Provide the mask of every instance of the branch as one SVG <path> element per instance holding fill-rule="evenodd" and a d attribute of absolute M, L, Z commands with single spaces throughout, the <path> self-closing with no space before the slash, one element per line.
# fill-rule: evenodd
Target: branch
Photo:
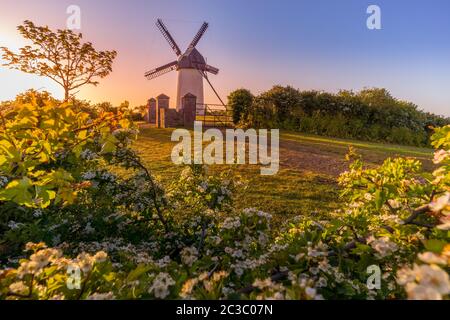
<path fill-rule="evenodd" d="M 431 211 L 429 204 L 426 204 L 413 210 L 410 216 L 404 220 L 404 223 L 405 225 L 410 224 L 415 224 L 417 223 L 413 221 L 420 215 Z"/>
<path fill-rule="evenodd" d="M 169 230 L 168 224 L 162 213 L 159 205 L 157 200 L 156 187 L 156 186 L 150 173 L 146 167 L 138 160 L 135 160 L 136 165 L 144 171 L 147 177 L 151 184 L 152 194 L 152 200 L 153 202 L 159 218 L 164 227 L 165 231 L 168 232 Z"/>

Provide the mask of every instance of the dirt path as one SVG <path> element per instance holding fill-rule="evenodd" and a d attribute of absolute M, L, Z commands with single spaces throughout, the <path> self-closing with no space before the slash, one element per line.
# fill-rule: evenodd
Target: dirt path
<path fill-rule="evenodd" d="M 303 140 L 295 140 L 289 137 L 280 136 L 280 169 L 291 169 L 301 171 L 307 171 L 332 177 L 337 177 L 341 173 L 348 169 L 348 162 L 345 161 L 345 156 L 348 151 L 348 146 L 353 145 L 352 141 L 342 143 L 342 140 L 334 142 L 331 137 L 328 141 L 313 141 L 308 136 Z M 162 129 L 146 128 L 143 126 L 140 128 L 150 131 L 140 139 L 151 139 L 158 142 L 157 148 L 153 148 L 152 157 L 153 161 L 157 155 L 160 160 L 167 160 L 170 155 L 170 149 L 175 143 L 170 141 L 171 129 Z M 411 156 L 406 147 L 402 154 L 391 150 L 376 150 L 357 146 L 355 149 L 357 153 L 361 154 L 365 164 L 370 167 L 381 164 L 387 157 Z M 413 156 L 421 161 L 424 165 L 424 170 L 431 171 L 433 167 L 430 153 L 430 158 Z M 246 152 L 247 156 L 250 149 L 247 142 Z M 304 137 L 299 136 L 300 139 Z"/>
<path fill-rule="evenodd" d="M 304 170 L 336 177 L 341 173 L 347 169 L 348 165 L 345 161 L 343 156 L 338 155 L 334 152 L 328 152 L 323 149 L 313 145 L 300 143 L 295 141 L 281 140 L 280 143 L 280 164 L 281 168 Z"/>

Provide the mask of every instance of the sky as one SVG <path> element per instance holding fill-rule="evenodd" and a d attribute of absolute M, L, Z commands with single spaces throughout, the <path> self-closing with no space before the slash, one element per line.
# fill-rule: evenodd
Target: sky
<path fill-rule="evenodd" d="M 155 25 L 156 19 L 161 17 L 183 52 L 205 20 L 211 25 L 197 47 L 210 64 L 220 69 L 219 75 L 210 75 L 211 81 L 223 99 L 233 90 L 244 87 L 256 94 L 269 89 L 274 85 L 289 85 L 302 90 L 319 90 L 335 92 L 341 89 L 359 90 L 368 87 L 385 87 L 397 98 L 413 102 L 425 111 L 450 116 L 450 1 L 446 0 L 197 0 L 130 0 L 126 1 L 110 0 L 0 0 L 0 45 L 16 50 L 25 43 L 15 28 L 25 19 L 56 29 L 66 28 L 68 5 L 78 5 L 81 10 L 81 32 L 85 40 L 92 42 L 98 50 L 115 50 L 119 53 L 113 65 L 113 72 L 96 87 L 85 87 L 77 93 L 77 97 L 97 102 L 108 101 L 117 104 L 127 99 L 133 105 L 143 105 L 150 98 L 163 93 L 171 97 L 172 107 L 176 96 L 176 71 L 149 81 L 142 75 L 147 71 L 177 59 Z M 0 66 L 0 100 L 13 99 L 16 94 L 32 88 L 50 91 L 58 98 L 63 97 L 63 90 L 50 80 Z M 366 22 L 369 15 L 366 11 L 369 5 L 378 5 L 381 10 L 381 30 L 368 30 Z M 219 101 L 205 82 L 205 103 L 215 103 Z"/>

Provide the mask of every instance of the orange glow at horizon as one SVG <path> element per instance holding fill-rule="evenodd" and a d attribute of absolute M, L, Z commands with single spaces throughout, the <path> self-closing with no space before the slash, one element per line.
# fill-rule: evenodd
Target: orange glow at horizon
<path fill-rule="evenodd" d="M 170 106 L 175 107 L 177 80 L 177 72 L 173 71 L 155 79 L 147 80 L 144 76 L 145 72 L 165 63 L 169 60 L 174 60 L 173 53 L 167 45 L 161 34 L 156 34 L 160 39 L 154 39 L 150 50 L 148 50 L 149 43 L 143 43 L 143 50 L 139 52 L 125 49 L 122 44 L 116 44 L 116 38 L 106 42 L 102 36 L 98 36 L 99 40 L 95 40 L 95 33 L 83 31 L 83 40 L 94 42 L 94 47 L 99 50 L 115 50 L 119 53 L 112 66 L 113 71 L 106 77 L 102 79 L 98 79 L 99 83 L 97 86 L 89 85 L 83 86 L 77 91 L 72 92 L 77 98 L 89 101 L 93 103 L 110 102 L 114 105 L 118 105 L 125 100 L 129 101 L 131 106 L 145 105 L 149 99 L 163 93 L 171 97 Z M 50 79 L 10 69 L 6 67 L 0 67 L 0 101 L 11 100 L 18 94 L 30 89 L 49 91 L 53 96 L 59 99 L 63 99 L 63 88 Z M 7 23 L 6 20 L 0 21 L 0 47 L 4 46 L 17 53 L 20 47 L 31 44 L 23 39 L 15 27 L 21 23 L 23 19 L 17 19 L 15 23 Z M 219 103 L 218 99 L 205 81 L 204 85 L 205 103 Z M 226 101 L 226 91 L 216 88 L 224 101 Z M 54 30 L 62 26 L 54 27 L 49 23 L 47 24 Z M 146 61 L 146 65 L 142 66 L 142 61 Z M 0 58 L 0 65 L 5 62 Z M 215 84 L 215 79 L 211 78 L 212 83 Z M 150 30 L 154 33 L 158 30 Z"/>
<path fill-rule="evenodd" d="M 127 59 L 125 55 L 118 51 L 118 55 L 113 64 L 113 72 L 103 79 L 99 79 L 99 85 L 95 86 L 89 85 L 83 87 L 78 91 L 74 92 L 78 98 L 90 101 L 93 103 L 98 103 L 107 101 L 117 105 L 126 100 L 133 106 L 137 106 L 146 104 L 147 100 L 160 94 L 163 93 L 171 97 L 171 107 L 175 107 L 176 87 L 177 76 L 175 71 L 152 80 L 147 80 L 144 76 L 143 68 L 139 63 L 132 59 Z M 0 101 L 11 100 L 18 94 L 32 88 L 36 90 L 43 90 L 48 91 L 57 98 L 63 99 L 63 89 L 53 81 L 47 78 L 24 73 L 20 71 L 4 68 L 0 68 L 0 78 L 8 81 L 1 81 Z M 4 46 L 15 52 L 20 48 L 28 44 L 18 33 L 14 34 L 6 34 L 0 31 L 0 46 Z M 205 93 L 206 101 L 210 103 L 218 103 L 217 98 L 208 86 L 205 80 Z M 4 62 L 0 58 L 0 63 Z"/>

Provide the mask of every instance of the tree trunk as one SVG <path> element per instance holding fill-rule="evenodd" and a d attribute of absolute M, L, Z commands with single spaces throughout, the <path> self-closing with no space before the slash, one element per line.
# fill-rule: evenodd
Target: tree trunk
<path fill-rule="evenodd" d="M 69 98 L 69 90 L 68 88 L 64 88 L 65 92 L 65 95 L 64 102 L 68 102 Z"/>

